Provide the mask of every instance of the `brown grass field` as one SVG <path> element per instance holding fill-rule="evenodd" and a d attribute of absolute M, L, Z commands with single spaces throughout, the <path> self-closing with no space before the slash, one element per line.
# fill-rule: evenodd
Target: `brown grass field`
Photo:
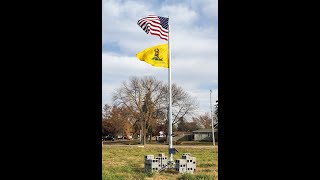
<path fill-rule="evenodd" d="M 173 146 L 179 151 L 174 156 L 174 160 L 181 158 L 182 153 L 191 153 L 192 156 L 197 158 L 197 166 L 196 171 L 193 175 L 187 174 L 180 174 L 173 172 L 149 173 L 144 173 L 144 155 L 151 154 L 156 155 L 160 153 L 165 153 L 166 156 L 168 156 L 168 146 L 164 145 L 147 145 L 144 147 L 139 147 L 136 145 L 126 145 L 122 146 L 110 145 L 103 145 L 102 150 L 102 180 L 141 180 L 145 179 L 162 180 L 173 180 L 180 179 L 191 180 L 195 179 L 212 180 L 218 180 L 218 148 L 216 147 L 205 145 L 207 146 L 198 146 L 194 145 L 186 146 Z"/>

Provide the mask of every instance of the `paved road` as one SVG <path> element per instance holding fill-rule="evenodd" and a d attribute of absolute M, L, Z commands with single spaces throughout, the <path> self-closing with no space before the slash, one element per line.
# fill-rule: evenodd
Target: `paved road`
<path fill-rule="evenodd" d="M 218 146 L 208 145 L 204 146 L 198 145 L 173 145 L 174 148 L 204 148 L 208 149 L 213 148 L 218 148 Z M 111 145 L 107 144 L 103 144 L 104 147 L 129 147 L 144 148 L 142 147 L 140 146 L 142 145 L 123 145 L 115 144 Z M 168 147 L 168 145 L 162 145 L 152 144 L 148 144 L 143 147 Z"/>

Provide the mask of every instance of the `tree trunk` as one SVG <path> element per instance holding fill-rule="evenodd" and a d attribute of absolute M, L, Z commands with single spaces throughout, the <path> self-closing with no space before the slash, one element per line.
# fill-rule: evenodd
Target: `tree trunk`
<path fill-rule="evenodd" d="M 145 129 L 146 125 L 146 122 L 145 121 L 141 123 L 142 127 L 142 144 L 145 145 L 147 144 L 146 141 L 147 140 L 146 135 L 146 127 Z"/>
<path fill-rule="evenodd" d="M 152 133 L 150 133 L 150 141 L 149 141 L 151 144 L 152 140 Z"/>
<path fill-rule="evenodd" d="M 142 145 L 145 145 L 145 141 L 143 140 L 145 139 L 144 132 L 144 128 L 145 130 L 144 126 L 144 122 L 142 120 L 140 124 L 141 126 L 141 131 L 140 136 Z"/>
<path fill-rule="evenodd" d="M 143 128 L 144 132 L 143 133 L 143 145 L 146 145 L 147 143 L 147 141 L 146 130 L 147 132 L 146 128 Z"/>
<path fill-rule="evenodd" d="M 148 121 L 147 116 L 148 118 L 147 114 L 147 112 L 144 117 L 145 117 L 144 122 L 144 128 L 143 126 L 144 132 L 144 144 L 147 144 L 147 119 Z"/>

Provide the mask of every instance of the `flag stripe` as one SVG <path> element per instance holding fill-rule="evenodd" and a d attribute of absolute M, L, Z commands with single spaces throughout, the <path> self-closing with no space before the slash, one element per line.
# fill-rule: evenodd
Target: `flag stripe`
<path fill-rule="evenodd" d="M 168 36 L 168 33 L 160 30 L 159 28 L 152 27 L 148 26 L 148 30 L 158 31 L 159 32 L 164 36 Z"/>
<path fill-rule="evenodd" d="M 168 34 L 168 30 L 164 29 L 160 24 L 153 21 L 150 21 L 152 22 L 148 22 L 153 26 L 150 27 L 156 27 L 160 28 L 163 32 L 167 32 Z"/>
<path fill-rule="evenodd" d="M 159 35 L 158 33 L 154 33 L 150 32 L 151 35 L 155 35 L 159 36 L 160 38 L 164 40 L 168 40 L 168 37 L 164 37 L 160 36 Z"/>
<path fill-rule="evenodd" d="M 138 21 L 138 25 L 141 26 L 141 27 L 147 23 L 148 24 L 149 22 L 152 26 L 149 27 L 156 27 L 160 28 L 163 32 L 167 32 L 168 34 L 168 30 L 163 28 L 159 23 L 159 22 L 154 21 L 150 21 L 140 20 L 142 21 Z"/>
<path fill-rule="evenodd" d="M 153 35 L 158 35 L 161 39 L 161 37 L 164 38 L 168 38 L 168 36 L 164 34 L 163 35 L 160 31 L 156 30 L 150 28 L 149 31 L 149 33 Z"/>
<path fill-rule="evenodd" d="M 164 32 L 168 33 L 168 30 L 163 28 L 160 24 L 159 22 L 153 21 L 143 21 L 145 20 L 139 22 L 138 20 L 138 25 L 141 26 L 141 27 L 147 23 L 148 24 L 149 23 L 153 26 L 148 26 L 151 27 L 156 27 L 160 29 Z"/>
<path fill-rule="evenodd" d="M 149 15 L 145 17 L 138 20 L 137 24 L 148 34 L 159 36 L 160 38 L 164 40 L 168 40 L 169 31 L 168 30 L 168 22 L 169 18 L 162 17 L 154 15 Z"/>

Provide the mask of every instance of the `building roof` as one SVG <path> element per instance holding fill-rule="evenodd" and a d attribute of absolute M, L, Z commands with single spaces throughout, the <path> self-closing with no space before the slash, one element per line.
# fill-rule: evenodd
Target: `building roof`
<path fill-rule="evenodd" d="M 205 133 L 212 133 L 212 129 L 199 129 L 195 131 L 191 131 L 194 133 L 196 132 L 197 133 L 202 133 L 200 132 Z M 214 129 L 215 132 L 217 132 L 217 129 Z"/>

